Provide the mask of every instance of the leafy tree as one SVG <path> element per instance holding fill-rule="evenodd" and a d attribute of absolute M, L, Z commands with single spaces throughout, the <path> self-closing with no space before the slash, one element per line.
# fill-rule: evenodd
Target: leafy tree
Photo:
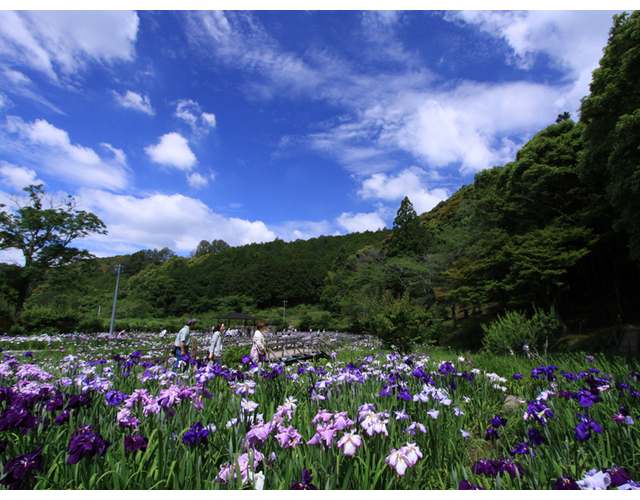
<path fill-rule="evenodd" d="M 628 235 L 631 258 L 640 261 L 640 84 L 640 11 L 635 11 L 630 15 L 625 12 L 613 17 L 614 22 L 599 67 L 594 71 L 589 96 L 583 98 L 580 109 L 581 121 L 585 125 L 584 138 L 584 153 L 580 162 L 580 175 L 593 189 L 604 193 L 617 214 L 615 227 Z"/>
<path fill-rule="evenodd" d="M 212 253 L 217 253 L 229 248 L 231 248 L 231 246 L 223 240 L 214 239 L 211 243 L 206 240 L 201 240 L 196 249 L 190 252 L 190 257 L 193 258 Z"/>
<path fill-rule="evenodd" d="M 33 284 L 43 277 L 48 269 L 63 267 L 73 262 L 93 257 L 87 250 L 83 250 L 70 246 L 76 239 L 92 234 L 106 234 L 106 226 L 95 214 L 77 209 L 74 198 L 70 196 L 62 203 L 56 202 L 42 189 L 42 185 L 31 185 L 23 189 L 29 194 L 27 200 L 13 199 L 16 207 L 10 210 L 0 203 L 0 250 L 15 248 L 21 250 L 25 260 L 20 275 L 15 306 L 17 315 L 21 310 Z"/>
<path fill-rule="evenodd" d="M 381 293 L 377 289 L 375 294 L 357 302 L 360 307 L 359 320 L 366 333 L 375 335 L 379 338 L 386 349 L 395 349 L 402 353 L 410 352 L 415 345 L 423 343 L 427 338 L 428 328 L 432 320 L 431 311 L 413 304 L 408 290 L 395 298 L 388 289 Z"/>

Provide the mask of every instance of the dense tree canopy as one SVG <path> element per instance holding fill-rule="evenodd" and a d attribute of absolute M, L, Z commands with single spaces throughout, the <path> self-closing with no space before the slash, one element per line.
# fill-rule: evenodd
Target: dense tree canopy
<path fill-rule="evenodd" d="M 617 213 L 616 227 L 628 234 L 631 257 L 640 262 L 640 84 L 640 11 L 635 11 L 630 15 L 626 13 L 614 16 L 614 24 L 609 33 L 609 39 L 599 66 L 594 72 L 589 95 L 582 100 L 580 121 L 585 125 L 584 135 L 585 147 L 581 162 L 581 176 L 596 191 L 604 188 L 608 201 Z"/>

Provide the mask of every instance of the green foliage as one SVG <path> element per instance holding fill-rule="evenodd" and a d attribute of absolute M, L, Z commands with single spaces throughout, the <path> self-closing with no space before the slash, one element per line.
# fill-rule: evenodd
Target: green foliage
<path fill-rule="evenodd" d="M 105 322 L 101 318 L 97 317 L 91 317 L 85 318 L 77 325 L 77 331 L 87 333 L 94 333 L 108 331 L 109 325 L 105 326 Z"/>
<path fill-rule="evenodd" d="M 363 326 L 365 333 L 377 336 L 380 340 L 384 348 L 396 350 L 403 353 L 411 352 L 413 347 L 427 340 L 427 330 L 432 321 L 432 315 L 429 310 L 413 305 L 408 290 L 395 298 L 390 291 L 386 290 L 381 293 L 377 290 L 375 295 L 366 298 L 358 302 L 361 309 L 359 320 Z"/>
<path fill-rule="evenodd" d="M 250 346 L 244 345 L 246 346 L 225 345 L 222 354 L 222 364 L 231 367 L 236 367 L 242 363 L 242 357 L 250 354 Z"/>
<path fill-rule="evenodd" d="M 80 314 L 75 310 L 67 308 L 63 308 L 43 306 L 37 306 L 24 310 L 21 315 L 20 322 L 27 333 L 43 333 L 47 334 L 54 333 L 66 333 L 73 332 L 80 320 Z"/>
<path fill-rule="evenodd" d="M 499 355 L 512 353 L 521 354 L 526 352 L 525 345 L 533 352 L 538 348 L 542 339 L 552 335 L 559 330 L 560 325 L 553 308 L 547 313 L 541 310 L 536 309 L 531 319 L 527 319 L 525 312 L 511 311 L 506 311 L 503 316 L 486 325 L 480 325 L 486 334 L 483 340 L 483 348 L 486 352 Z"/>
<path fill-rule="evenodd" d="M 16 313 L 20 312 L 33 284 L 42 278 L 47 269 L 65 266 L 73 262 L 93 257 L 88 251 L 69 246 L 77 239 L 92 234 L 106 234 L 105 225 L 95 214 L 75 209 L 75 200 L 70 195 L 65 202 L 57 203 L 52 199 L 48 200 L 49 209 L 44 207 L 47 195 L 41 184 L 29 186 L 23 189 L 28 195 L 27 200 L 14 200 L 16 207 L 8 210 L 4 204 L 0 204 L 0 250 L 14 248 L 22 251 L 25 261 L 17 288 Z"/>
<path fill-rule="evenodd" d="M 627 234 L 632 258 L 640 261 L 640 151 L 638 147 L 640 140 L 640 87 L 637 83 L 640 79 L 640 11 L 635 11 L 631 14 L 625 13 L 613 16 L 614 24 L 609 33 L 609 39 L 599 66 L 593 73 L 593 80 L 590 86 L 591 94 L 583 99 L 580 110 L 581 120 L 585 125 L 585 149 L 580 164 L 580 176 L 597 192 L 603 193 L 617 215 L 616 227 Z"/>

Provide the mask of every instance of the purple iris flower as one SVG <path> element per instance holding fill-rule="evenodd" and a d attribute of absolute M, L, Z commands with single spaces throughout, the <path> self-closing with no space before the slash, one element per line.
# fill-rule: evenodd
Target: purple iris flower
<path fill-rule="evenodd" d="M 509 451 L 509 452 L 513 457 L 517 454 L 521 454 L 522 455 L 526 454 L 530 454 L 534 457 L 536 456 L 534 451 L 530 449 L 530 442 L 526 442 L 522 441 L 524 442 L 518 443 L 514 449 Z"/>
<path fill-rule="evenodd" d="M 579 490 L 581 489 L 577 484 L 575 480 L 571 478 L 566 476 L 562 476 L 554 483 L 553 490 Z"/>
<path fill-rule="evenodd" d="M 105 396 L 106 404 L 113 406 L 117 406 L 127 399 L 129 396 L 123 393 L 118 390 L 114 390 L 106 393 Z"/>
<path fill-rule="evenodd" d="M 11 431 L 17 429 L 22 429 L 22 434 L 26 435 L 37 423 L 37 419 L 28 411 L 24 409 L 18 409 L 11 407 L 4 410 L 0 415 L 0 431 Z"/>
<path fill-rule="evenodd" d="M 458 490 L 485 490 L 487 489 L 479 486 L 480 485 L 474 484 L 476 485 L 471 485 L 468 480 L 464 480 L 459 482 Z"/>
<path fill-rule="evenodd" d="M 70 415 L 69 410 L 64 410 L 55 418 L 54 425 L 58 426 L 63 424 L 69 421 Z"/>
<path fill-rule="evenodd" d="M 296 482 L 291 486 L 290 490 L 318 490 L 317 486 L 312 484 L 312 477 L 309 471 L 305 468 L 303 468 L 302 482 Z"/>
<path fill-rule="evenodd" d="M 124 435 L 124 447 L 127 452 L 136 452 L 140 450 L 146 450 L 148 443 L 148 439 L 142 436 L 138 433 L 130 435 Z"/>
<path fill-rule="evenodd" d="M 537 421 L 544 425 L 546 424 L 548 419 L 553 418 L 553 411 L 543 402 L 530 402 L 526 411 L 524 418 L 525 421 L 530 418 L 532 418 Z"/>
<path fill-rule="evenodd" d="M 497 415 L 489 421 L 494 428 L 498 428 L 501 426 L 506 426 L 507 422 L 506 418 L 501 417 L 501 415 Z"/>
<path fill-rule="evenodd" d="M 91 393 L 85 393 L 78 395 L 72 395 L 64 394 L 68 397 L 67 402 L 65 409 L 78 409 L 85 406 L 89 406 L 91 403 Z"/>
<path fill-rule="evenodd" d="M 483 474 L 489 476 L 496 476 L 498 469 L 498 465 L 496 461 L 489 459 L 480 459 L 473 465 L 471 470 L 475 474 Z"/>
<path fill-rule="evenodd" d="M 8 461 L 5 465 L 3 469 L 4 478 L 0 480 L 0 484 L 7 486 L 12 490 L 21 489 L 28 489 L 29 483 L 33 479 L 31 471 L 39 472 L 43 472 L 45 462 L 41 454 L 43 447 L 39 447 L 30 453 L 18 456 Z"/>
<path fill-rule="evenodd" d="M 522 379 L 523 377 L 523 375 L 519 373 L 517 373 L 513 375 L 513 379 L 516 380 Z"/>
<path fill-rule="evenodd" d="M 503 472 L 507 472 L 512 478 L 516 478 L 516 468 L 520 477 L 524 476 L 523 475 L 523 471 L 522 466 L 511 459 L 503 459 L 498 462 L 498 466 L 497 475 Z"/>
<path fill-rule="evenodd" d="M 72 434 L 71 440 L 69 444 L 68 451 L 70 455 L 68 461 L 71 464 L 77 464 L 82 458 L 91 458 L 97 454 L 102 456 L 106 450 L 112 443 L 103 439 L 99 433 L 93 431 L 93 427 L 89 425 L 80 428 Z"/>
<path fill-rule="evenodd" d="M 616 487 L 621 486 L 627 483 L 632 480 L 629 474 L 624 470 L 615 465 L 610 468 L 604 468 L 603 471 L 604 473 L 608 473 L 611 479 L 611 486 Z"/>
<path fill-rule="evenodd" d="M 397 394 L 397 398 L 399 399 L 403 399 L 404 401 L 408 401 L 412 400 L 412 396 L 408 390 L 409 389 L 403 388 L 402 391 Z"/>
<path fill-rule="evenodd" d="M 542 445 L 545 441 L 546 440 L 544 436 L 536 429 L 531 429 L 528 431 L 528 435 L 531 443 L 537 446 L 538 446 Z"/>
<path fill-rule="evenodd" d="M 204 444 L 208 444 L 208 434 L 211 432 L 207 429 L 205 429 L 201 422 L 197 422 L 192 425 L 190 430 L 185 433 L 182 437 L 183 442 L 188 445 L 195 446 L 202 443 Z"/>
<path fill-rule="evenodd" d="M 489 427 L 486 432 L 484 439 L 488 441 L 492 438 L 498 439 L 499 438 L 499 434 L 498 430 L 492 427 Z"/>
<path fill-rule="evenodd" d="M 577 413 L 576 414 L 579 418 L 581 422 L 579 425 L 574 428 L 575 432 L 575 438 L 580 441 L 584 441 L 588 440 L 591 436 L 591 430 L 599 434 L 602 434 L 603 430 L 596 421 L 588 417 L 587 413 L 583 414 Z"/>

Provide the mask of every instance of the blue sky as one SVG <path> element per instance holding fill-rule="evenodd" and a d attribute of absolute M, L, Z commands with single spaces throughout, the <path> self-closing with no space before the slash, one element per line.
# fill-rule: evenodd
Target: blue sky
<path fill-rule="evenodd" d="M 286 241 L 391 227 L 402 197 L 408 196 L 419 214 L 427 211 L 472 180 L 476 172 L 512 161 L 518 149 L 565 110 L 577 119 L 577 110 L 604 48 L 615 11 L 571 11 L 138 11 L 0 11 L 0 203 L 6 203 L 27 184 L 42 183 L 51 194 L 75 196 L 80 208 L 96 213 L 107 225 L 108 235 L 87 237 L 78 244 L 99 256 L 131 253 L 140 249 L 168 247 L 185 256 L 202 240 L 222 239 L 234 246 L 280 238 Z M 0 260 L 20 262 L 19 252 L 5 251 Z"/>

